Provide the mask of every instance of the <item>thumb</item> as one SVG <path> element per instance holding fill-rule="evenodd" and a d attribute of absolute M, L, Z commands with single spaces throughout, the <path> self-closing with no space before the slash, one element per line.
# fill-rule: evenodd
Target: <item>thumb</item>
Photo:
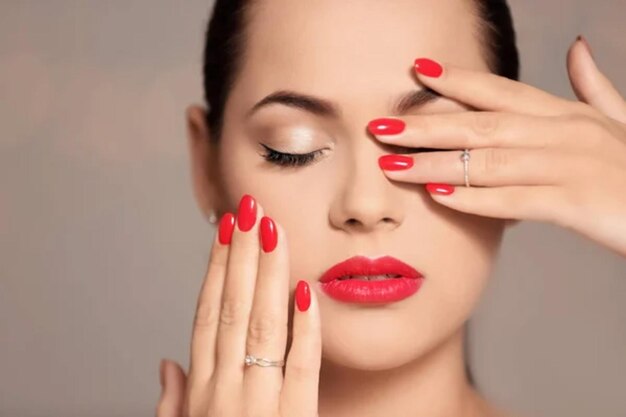
<path fill-rule="evenodd" d="M 567 55 L 567 66 L 570 82 L 577 97 L 582 101 L 588 104 L 610 117 L 623 123 L 626 123 L 626 103 L 623 98 L 610 81 L 598 68 L 592 55 L 589 45 L 584 37 L 579 36 L 570 48 Z"/>
<path fill-rule="evenodd" d="M 156 417 L 182 417 L 186 382 L 186 377 L 184 371 L 178 363 L 166 359 L 162 359 L 160 367 L 160 379 L 162 388 L 161 397 L 158 404 L 156 412 Z"/>

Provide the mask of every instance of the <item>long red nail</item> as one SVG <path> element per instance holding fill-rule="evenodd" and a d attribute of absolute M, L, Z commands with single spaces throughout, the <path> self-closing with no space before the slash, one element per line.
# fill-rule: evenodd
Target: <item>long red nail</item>
<path fill-rule="evenodd" d="M 310 293 L 310 289 L 308 284 L 305 280 L 301 280 L 297 283 L 295 295 L 296 301 L 297 306 L 300 311 L 307 311 L 310 305 L 311 298 Z"/>
<path fill-rule="evenodd" d="M 411 168 L 413 165 L 413 158 L 408 156 L 400 155 L 384 155 L 379 158 L 378 162 L 380 167 L 385 170 L 402 170 Z"/>
<path fill-rule="evenodd" d="M 414 67 L 417 72 L 424 75 L 431 77 L 438 77 L 443 73 L 443 69 L 441 65 L 435 61 L 427 58 L 417 58 L 414 63 Z"/>
<path fill-rule="evenodd" d="M 260 227 L 262 246 L 264 252 L 269 252 L 273 251 L 277 244 L 277 230 L 275 224 L 271 218 L 264 216 L 260 222 Z"/>
<path fill-rule="evenodd" d="M 405 125 L 404 121 L 400 119 L 386 118 L 381 118 L 372 120 L 368 124 L 368 129 L 371 134 L 378 135 L 389 135 L 401 133 L 404 129 Z"/>
<path fill-rule="evenodd" d="M 446 195 L 452 194 L 454 192 L 455 188 L 453 185 L 436 183 L 427 183 L 426 188 L 428 192 L 437 194 Z"/>
<path fill-rule="evenodd" d="M 237 218 L 237 222 L 238 226 L 241 231 L 247 231 L 251 229 L 254 225 L 256 221 L 257 207 L 255 199 L 251 195 L 245 194 L 241 199 L 239 205 Z"/>
<path fill-rule="evenodd" d="M 227 212 L 222 217 L 219 224 L 219 242 L 222 244 L 230 244 L 234 228 L 235 221 L 235 217 L 233 213 Z"/>

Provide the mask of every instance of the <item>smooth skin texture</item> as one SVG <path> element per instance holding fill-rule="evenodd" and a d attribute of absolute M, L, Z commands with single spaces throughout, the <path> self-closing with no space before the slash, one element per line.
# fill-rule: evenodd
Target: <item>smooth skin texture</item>
<path fill-rule="evenodd" d="M 404 115 L 389 113 L 398 95 L 421 89 L 412 66 L 415 57 L 426 57 L 480 74 L 488 72 L 475 31 L 476 23 L 470 1 L 364 0 L 358 2 L 262 0 L 251 21 L 243 65 L 225 108 L 224 130 L 220 145 L 213 145 L 204 119 L 206 108 L 194 104 L 187 109 L 192 178 L 197 202 L 206 218 L 214 208 L 219 216 L 234 211 L 242 194 L 251 194 L 284 229 L 279 236 L 288 236 L 289 284 L 282 296 L 292 294 L 298 280 L 306 279 L 319 306 L 322 345 L 317 412 L 322 417 L 374 416 L 485 417 L 512 415 L 499 410 L 470 385 L 464 371 L 463 345 L 465 325 L 489 280 L 505 227 L 517 220 L 466 213 L 441 203 L 442 197 L 432 197 L 421 184 L 393 179 L 378 166 L 378 157 L 394 152 L 413 155 L 404 148 L 385 143 L 368 133 L 366 126 L 373 119 L 388 116 L 402 117 L 423 115 L 461 117 L 473 108 L 461 100 L 445 96 L 408 110 Z M 327 268 L 353 255 L 392 255 L 416 267 L 426 278 L 418 294 L 400 302 L 376 307 L 335 302 L 319 290 L 317 279 Z M 185 414 L 184 405 L 193 391 L 199 403 L 210 401 L 213 392 L 173 361 L 165 361 L 165 388 L 159 403 L 159 417 L 172 417 L 220 414 Z M 340 111 L 337 117 L 322 116 L 280 104 L 266 106 L 246 117 L 253 105 L 276 90 L 290 90 L 332 101 Z M 605 81 L 574 48 L 569 69 L 577 90 L 614 111 L 618 98 L 601 99 Z M 262 143 L 281 152 L 306 153 L 321 150 L 315 161 L 303 167 L 277 167 L 262 159 Z M 475 100 L 487 100 L 490 90 L 468 85 L 447 88 L 461 98 L 466 91 Z M 513 91 L 514 103 L 537 112 L 557 101 L 526 102 Z M 434 167 L 428 181 L 441 180 L 444 170 L 463 167 L 456 158 L 447 167 Z M 220 390 L 222 404 L 241 402 L 241 396 Z M 243 365 L 244 342 L 241 335 L 234 360 Z M 296 413 L 283 416 L 314 415 L 310 402 Z M 239 388 L 242 376 L 233 371 L 227 384 Z M 288 342 L 297 343 L 294 327 L 288 326 Z M 246 291 L 251 291 L 251 276 L 233 277 L 247 282 Z M 272 408 L 263 406 L 256 415 L 271 415 Z M 271 379 L 273 369 L 254 369 Z M 212 361 L 207 352 L 196 361 Z M 312 401 L 314 394 L 307 391 L 300 394 Z M 463 177 L 445 177 L 455 184 Z M 238 295 L 250 301 L 250 293 Z"/>

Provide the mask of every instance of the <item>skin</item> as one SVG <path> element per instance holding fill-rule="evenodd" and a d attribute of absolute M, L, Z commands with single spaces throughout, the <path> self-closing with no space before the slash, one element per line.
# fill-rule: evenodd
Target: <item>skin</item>
<path fill-rule="evenodd" d="M 492 405 L 466 381 L 463 356 L 464 327 L 486 286 L 508 222 L 526 219 L 550 221 L 574 230 L 619 253 L 626 254 L 626 227 L 614 213 L 624 213 L 626 204 L 609 191 L 626 186 L 626 130 L 626 104 L 596 67 L 583 42 L 574 43 L 567 60 L 571 83 L 581 102 L 570 102 L 525 85 L 490 75 L 481 54 L 469 3 L 461 0 L 360 2 L 264 0 L 252 19 L 243 67 L 226 105 L 223 136 L 219 146 L 211 146 L 202 105 L 187 108 L 192 175 L 198 203 L 204 214 L 236 212 L 242 195 L 251 194 L 259 204 L 258 219 L 265 213 L 279 225 L 279 244 L 273 269 L 256 270 L 256 261 L 268 256 L 258 249 L 257 228 L 233 237 L 232 249 L 215 245 L 197 308 L 206 315 L 207 299 L 219 306 L 219 291 L 206 282 L 223 282 L 225 293 L 247 300 L 251 315 L 238 323 L 239 337 L 225 342 L 216 322 L 211 336 L 203 335 L 210 326 L 196 320 L 189 377 L 173 362 L 165 361 L 164 378 L 169 381 L 159 404 L 158 417 L 208 414 L 238 402 L 219 389 L 241 389 L 263 415 L 348 416 L 511 416 Z M 399 302 L 377 307 L 337 302 L 321 292 L 316 281 L 327 268 L 353 255 L 392 255 L 412 265 L 426 277 L 419 293 Z M 277 359 L 291 331 L 302 336 L 302 342 L 291 344 L 295 365 L 317 364 L 317 344 L 322 351 L 319 372 L 310 365 L 300 385 L 290 375 L 288 362 L 284 384 L 277 368 L 253 368 L 240 373 L 246 343 L 245 330 L 262 309 L 281 304 L 290 326 L 267 332 L 276 336 L 247 350 Z M 277 103 L 261 108 L 250 117 L 245 116 L 254 104 L 275 90 L 290 90 L 331 100 L 341 111 L 340 117 L 324 117 Z M 398 146 L 472 149 L 472 189 L 462 187 L 462 165 L 458 160 L 459 152 L 412 153 L 414 168 L 389 172 L 378 167 L 378 157 L 403 151 Z M 276 167 L 263 160 L 261 142 L 282 152 L 305 153 L 326 148 L 316 161 L 304 167 Z M 444 96 L 400 115 L 392 115 L 390 105 L 399 94 L 427 86 Z M 402 118 L 408 126 L 403 135 L 376 138 L 365 129 L 370 120 L 390 116 Z M 301 317 L 287 303 L 299 279 L 309 281 L 314 306 Z M 434 79 L 415 73 L 411 65 L 416 57 L 427 57 L 443 63 L 443 76 Z M 576 193 L 584 179 L 571 173 L 582 172 L 605 183 L 588 198 Z M 426 182 L 457 184 L 454 195 L 433 196 L 423 188 Z M 228 259 L 228 250 L 237 253 L 219 273 L 211 272 L 216 259 Z M 289 393 L 275 398 L 259 387 L 282 386 Z M 582 127 L 588 142 L 563 139 Z M 212 359 L 214 342 L 233 354 Z M 255 265 L 244 274 L 230 270 L 239 265 Z M 473 116 L 476 108 L 489 111 L 484 120 Z M 504 154 L 506 147 L 525 151 Z"/>

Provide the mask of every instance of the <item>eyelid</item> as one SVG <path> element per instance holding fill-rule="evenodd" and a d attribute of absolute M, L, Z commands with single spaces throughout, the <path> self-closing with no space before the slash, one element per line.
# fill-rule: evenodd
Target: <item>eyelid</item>
<path fill-rule="evenodd" d="M 290 167 L 294 168 L 307 166 L 317 161 L 318 154 L 322 154 L 325 149 L 316 150 L 312 152 L 299 154 L 297 153 L 287 153 L 278 151 L 262 143 L 259 143 L 267 150 L 267 154 L 260 153 L 261 156 L 267 161 L 275 165 L 283 167 Z"/>
<path fill-rule="evenodd" d="M 268 146 L 263 143 L 259 144 L 265 148 L 265 149 L 269 151 L 291 156 L 300 156 L 309 155 L 320 152 L 324 151 L 326 148 L 324 148 L 316 150 L 310 152 L 302 153 L 287 152 L 275 149 Z"/>

